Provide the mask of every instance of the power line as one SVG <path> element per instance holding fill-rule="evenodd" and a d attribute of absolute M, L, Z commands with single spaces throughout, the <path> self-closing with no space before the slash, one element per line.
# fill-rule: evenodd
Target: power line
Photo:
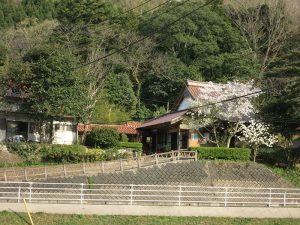
<path fill-rule="evenodd" d="M 119 14 L 120 15 L 113 16 L 109 18 L 105 19 L 101 21 L 97 24 L 88 24 L 82 27 L 80 27 L 80 29 L 91 27 L 93 26 L 102 24 L 111 20 L 118 19 L 122 18 L 122 16 L 129 13 L 130 12 L 134 11 L 134 10 L 143 6 L 152 1 L 154 0 L 149 0 L 145 2 L 127 10 Z M 158 8 L 172 1 L 173 0 L 168 0 L 148 10 L 144 11 L 141 15 L 145 14 Z M 107 29 L 102 30 L 102 32 L 107 30 L 113 26 L 115 25 L 113 24 L 106 28 Z M 93 13 L 88 16 L 93 16 L 99 14 L 97 13 Z M 94 32 L 89 32 L 91 33 L 89 34 L 96 33 L 95 30 Z M 106 3 L 99 5 L 101 6 L 105 4 Z M 78 27 L 75 31 L 79 29 Z"/>
<path fill-rule="evenodd" d="M 154 36 L 156 33 L 165 31 L 167 29 L 171 26 L 175 24 L 181 20 L 189 16 L 197 11 L 202 8 L 209 5 L 215 1 L 217 0 L 212 0 L 198 7 L 187 13 L 170 23 L 164 26 L 160 29 L 159 29 L 155 32 L 149 34 L 127 45 L 110 53 L 106 54 L 106 55 L 99 58 L 83 64 L 80 66 L 73 69 L 74 70 L 87 66 L 96 62 L 102 60 L 120 52 L 121 52 L 128 48 L 149 38 Z"/>

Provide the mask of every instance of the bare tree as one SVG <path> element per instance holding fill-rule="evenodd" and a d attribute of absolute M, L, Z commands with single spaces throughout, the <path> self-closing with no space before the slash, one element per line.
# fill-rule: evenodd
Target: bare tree
<path fill-rule="evenodd" d="M 107 61 L 103 60 L 97 60 L 106 54 L 104 45 L 100 43 L 100 44 L 96 45 L 91 52 L 88 57 L 87 62 L 95 62 L 87 65 L 86 71 L 84 75 L 88 81 L 88 99 L 85 110 L 85 115 L 83 115 L 84 124 L 85 124 L 84 128 L 84 132 L 82 137 L 82 141 L 84 141 L 87 133 L 87 127 L 86 125 L 90 123 L 94 112 L 95 107 L 99 99 L 99 97 L 105 85 L 105 82 L 111 69 L 111 64 L 107 63 Z"/>
<path fill-rule="evenodd" d="M 288 4 L 283 0 L 228 0 L 226 3 L 229 15 L 236 26 L 238 27 L 246 42 L 250 51 L 253 52 L 254 57 L 259 60 L 261 64 L 260 72 L 261 76 L 267 69 L 271 62 L 275 60 L 289 35 L 295 31 L 298 24 L 295 19 L 292 12 L 290 3 Z"/>

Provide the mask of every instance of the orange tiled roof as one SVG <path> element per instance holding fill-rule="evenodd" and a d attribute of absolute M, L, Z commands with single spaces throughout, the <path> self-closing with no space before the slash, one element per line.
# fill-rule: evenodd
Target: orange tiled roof
<path fill-rule="evenodd" d="M 138 122 L 128 122 L 127 124 L 123 125 L 113 125 L 95 124 L 90 124 L 86 125 L 86 128 L 83 123 L 78 124 L 77 129 L 79 134 L 84 132 L 84 129 L 89 132 L 90 131 L 94 128 L 104 128 L 109 127 L 107 128 L 112 128 L 116 129 L 119 133 L 127 134 L 131 134 L 133 135 L 137 134 L 137 132 L 136 128 L 142 124 Z"/>

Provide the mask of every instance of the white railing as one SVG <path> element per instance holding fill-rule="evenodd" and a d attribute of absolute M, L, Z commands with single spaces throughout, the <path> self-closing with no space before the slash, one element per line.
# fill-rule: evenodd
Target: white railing
<path fill-rule="evenodd" d="M 292 188 L 262 188 L 234 187 L 190 186 L 180 185 L 176 186 L 170 185 L 156 185 L 112 184 L 94 184 L 72 183 L 44 183 L 22 182 L 10 182 L 8 183 L 0 182 L 0 202 L 10 202 L 19 203 L 23 198 L 27 199 L 29 203 L 48 203 L 83 204 L 95 204 L 99 205 L 108 204 L 139 205 L 150 205 L 195 206 L 219 206 L 223 207 L 236 206 L 271 207 L 300 207 L 300 189 Z"/>
<path fill-rule="evenodd" d="M 136 158 L 115 160 L 111 161 L 106 161 L 91 163 L 66 164 L 62 165 L 37 166 L 31 167 L 0 168 L 0 181 L 29 181 L 29 180 L 53 178 L 62 177 L 69 177 L 81 175 L 88 175 L 111 172 L 131 170 L 144 167 L 165 163 L 174 161 L 189 160 L 197 160 L 197 151 L 177 150 L 179 151 L 172 151 L 164 153 L 159 153 L 140 157 Z"/>

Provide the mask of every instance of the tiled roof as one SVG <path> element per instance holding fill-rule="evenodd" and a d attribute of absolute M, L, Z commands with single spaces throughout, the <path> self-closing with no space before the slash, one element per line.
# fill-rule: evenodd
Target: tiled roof
<path fill-rule="evenodd" d="M 201 82 L 188 80 L 187 82 L 186 80 L 186 86 L 193 99 L 200 98 L 200 100 L 202 95 L 206 95 L 209 93 L 205 90 L 210 89 L 214 89 L 217 84 L 212 82 Z M 217 91 L 215 92 L 210 92 L 209 91 L 210 95 L 217 96 L 221 95 L 223 93 L 219 91 L 217 93 Z M 219 83 L 218 85 L 220 85 Z"/>
<path fill-rule="evenodd" d="M 90 124 L 86 125 L 86 129 L 88 132 L 92 130 L 94 128 L 112 128 L 116 129 L 119 133 L 127 134 L 131 134 L 133 135 L 137 134 L 137 132 L 136 128 L 142 124 L 138 122 L 130 122 L 125 125 L 112 125 L 94 124 Z M 78 133 L 83 133 L 85 128 L 84 125 L 85 124 L 78 124 L 77 130 L 78 128 Z"/>
<path fill-rule="evenodd" d="M 160 124 L 169 123 L 170 123 L 175 120 L 180 118 L 182 116 L 186 114 L 187 110 L 182 110 L 184 111 L 178 111 L 169 113 L 161 116 L 157 118 L 152 119 L 145 122 L 140 126 L 139 125 L 138 129 L 141 129 L 149 127 Z"/>

